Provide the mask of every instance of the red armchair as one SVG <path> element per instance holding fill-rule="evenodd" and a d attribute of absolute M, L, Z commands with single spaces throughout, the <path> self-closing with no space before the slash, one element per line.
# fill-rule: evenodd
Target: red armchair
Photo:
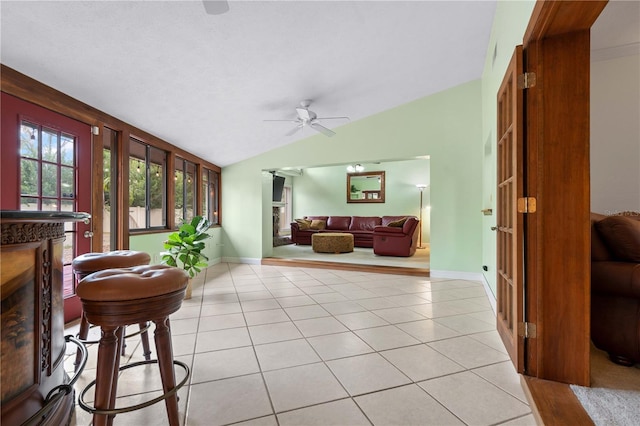
<path fill-rule="evenodd" d="M 419 227 L 419 220 L 414 217 L 408 217 L 402 227 L 384 226 L 375 226 L 373 234 L 373 250 L 376 255 L 405 257 L 409 257 L 415 254 L 417 246 Z"/>

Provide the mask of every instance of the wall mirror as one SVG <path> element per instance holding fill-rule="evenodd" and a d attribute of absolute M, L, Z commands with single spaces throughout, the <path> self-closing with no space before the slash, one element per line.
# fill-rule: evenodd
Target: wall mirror
<path fill-rule="evenodd" d="M 385 203 L 385 171 L 370 171 L 372 172 L 347 173 L 347 203 Z"/>

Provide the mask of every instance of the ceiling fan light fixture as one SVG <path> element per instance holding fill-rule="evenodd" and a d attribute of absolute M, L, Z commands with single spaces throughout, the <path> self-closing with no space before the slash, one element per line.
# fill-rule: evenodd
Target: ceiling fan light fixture
<path fill-rule="evenodd" d="M 354 165 L 348 165 L 347 167 L 347 171 L 350 173 L 359 173 L 363 171 L 364 171 L 364 166 L 363 166 L 360 164 L 356 164 Z"/>

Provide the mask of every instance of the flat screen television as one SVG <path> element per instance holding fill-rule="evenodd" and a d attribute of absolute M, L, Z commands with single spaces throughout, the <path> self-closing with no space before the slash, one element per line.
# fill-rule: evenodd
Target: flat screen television
<path fill-rule="evenodd" d="M 276 202 L 280 202 L 282 200 L 282 196 L 285 180 L 285 178 L 283 177 L 278 176 L 274 175 L 273 178 L 273 197 L 272 201 Z"/>

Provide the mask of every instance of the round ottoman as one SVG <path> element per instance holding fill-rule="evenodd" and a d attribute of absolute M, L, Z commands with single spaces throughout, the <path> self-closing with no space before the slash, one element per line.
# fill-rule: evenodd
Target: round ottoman
<path fill-rule="evenodd" d="M 316 233 L 312 235 L 312 248 L 314 252 L 323 253 L 340 253 L 353 252 L 354 242 L 354 238 L 352 234 L 346 233 Z"/>

